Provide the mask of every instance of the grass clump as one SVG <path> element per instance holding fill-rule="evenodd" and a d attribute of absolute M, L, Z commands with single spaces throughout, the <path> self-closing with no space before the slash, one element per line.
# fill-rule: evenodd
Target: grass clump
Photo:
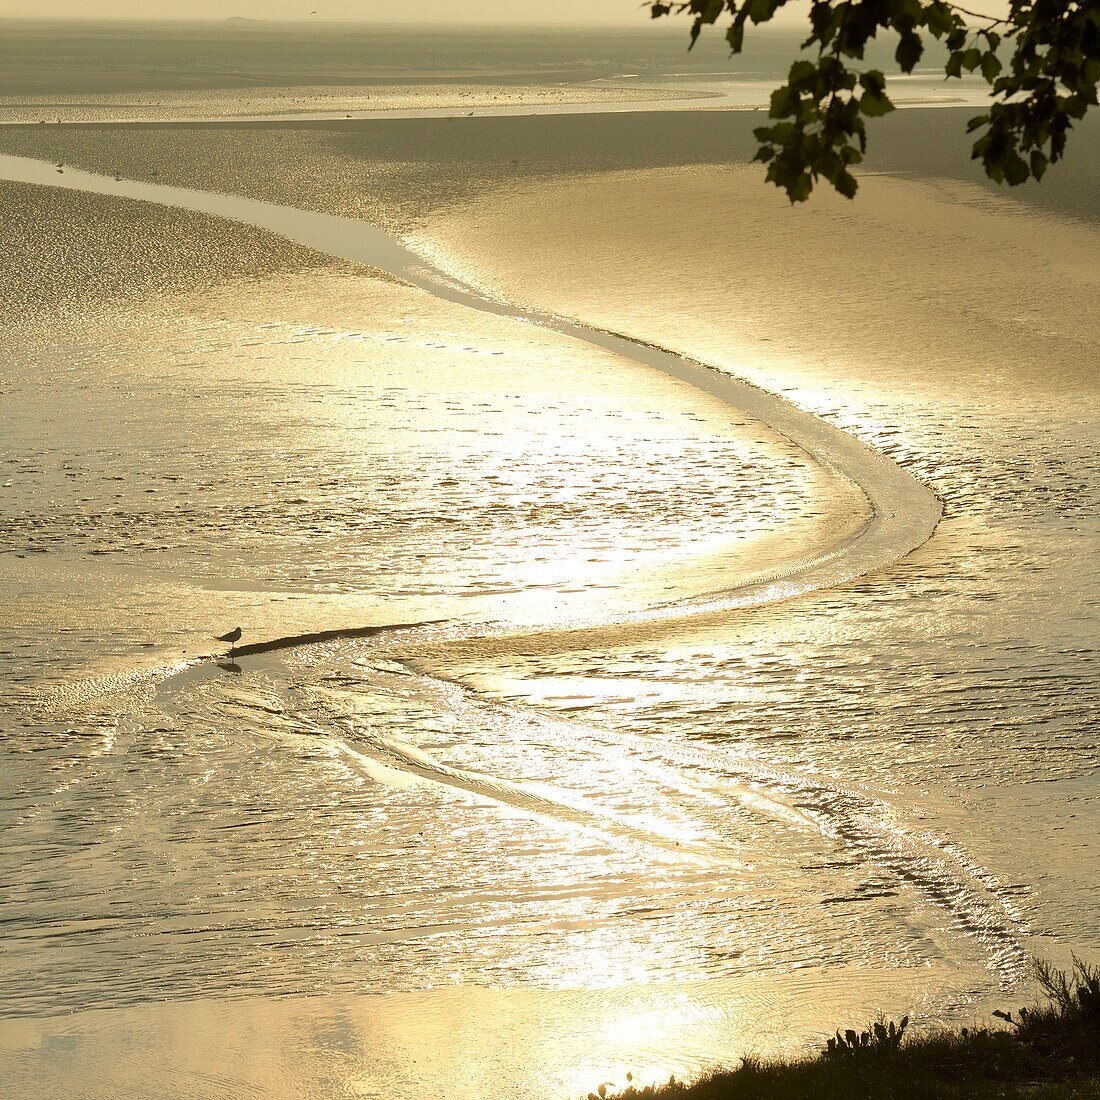
<path fill-rule="evenodd" d="M 1100 1100 L 1100 969 L 1075 957 L 1068 973 L 1043 962 L 1035 963 L 1035 975 L 1047 999 L 1045 1004 L 994 1014 L 1009 1026 L 1002 1028 L 963 1028 L 920 1035 L 906 1035 L 907 1016 L 898 1023 L 878 1021 L 863 1031 L 838 1031 L 819 1054 L 795 1060 L 763 1060 L 747 1057 L 736 1070 L 716 1072 L 691 1085 L 671 1080 L 667 1085 L 618 1090 L 602 1087 L 597 1100 L 891 1100 Z"/>

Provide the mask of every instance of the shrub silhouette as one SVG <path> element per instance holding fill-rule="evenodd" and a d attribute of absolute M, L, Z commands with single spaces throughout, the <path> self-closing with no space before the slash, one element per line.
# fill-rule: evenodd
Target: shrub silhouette
<path fill-rule="evenodd" d="M 824 1054 L 828 1057 L 852 1057 L 860 1055 L 888 1055 L 896 1052 L 900 1049 L 902 1038 L 909 1021 L 909 1016 L 903 1016 L 899 1023 L 879 1021 L 869 1025 L 868 1029 L 857 1034 L 853 1029 L 846 1030 L 843 1035 L 837 1030 L 834 1038 L 829 1038 Z"/>
<path fill-rule="evenodd" d="M 908 1016 L 896 1023 L 880 1020 L 863 1031 L 837 1030 L 818 1055 L 788 1060 L 767 1060 L 748 1056 L 737 1069 L 711 1073 L 692 1085 L 674 1080 L 663 1086 L 627 1087 L 623 1092 L 607 1086 L 589 1100 L 840 1100 L 1078 1100 L 1100 1096 L 1100 969 L 1075 956 L 1068 972 L 1041 961 L 1034 962 L 1034 975 L 1048 1003 L 995 1014 L 1009 1028 L 967 1027 L 915 1035 L 908 1031 Z"/>

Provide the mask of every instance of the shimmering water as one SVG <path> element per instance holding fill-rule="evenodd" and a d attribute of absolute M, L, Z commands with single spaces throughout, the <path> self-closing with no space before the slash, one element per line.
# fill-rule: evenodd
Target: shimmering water
<path fill-rule="evenodd" d="M 828 208 L 806 217 L 771 208 L 756 190 L 739 189 L 740 215 L 782 255 L 800 255 L 826 290 L 804 300 L 795 316 L 782 303 L 783 269 L 714 235 L 729 176 L 703 171 L 670 179 L 644 173 L 575 183 L 494 203 L 492 223 L 480 206 L 434 226 L 437 248 L 466 275 L 522 300 L 536 297 L 566 312 L 627 332 L 644 332 L 667 346 L 705 348 L 704 356 L 776 389 L 878 447 L 937 489 L 946 514 L 932 540 L 887 572 L 788 609 L 764 610 L 742 623 L 682 632 L 671 659 L 649 647 L 587 653 L 575 689 L 583 697 L 590 670 L 619 662 L 615 690 L 634 702 L 594 701 L 594 712 L 619 729 L 669 721 L 686 737 L 750 743 L 772 763 L 832 776 L 857 774 L 979 858 L 1007 887 L 1038 952 L 1095 940 L 1095 853 L 1096 684 L 1094 555 L 1098 496 L 1094 451 L 1100 342 L 1087 304 L 1096 294 L 1098 239 L 1092 224 L 1032 215 L 964 188 L 867 181 L 859 222 Z M 633 269 L 654 238 L 638 231 L 645 207 L 688 202 L 675 242 L 665 245 L 662 272 L 618 292 L 615 271 Z M 526 669 L 469 681 L 513 698 L 553 705 L 555 658 L 538 655 Z M 564 210 L 582 210 L 573 234 L 555 240 L 542 272 L 516 263 L 512 218 L 536 229 L 565 217 Z M 980 298 L 974 298 L 967 268 L 939 261 L 961 239 L 988 262 Z M 667 700 L 683 679 L 682 662 L 701 669 L 704 700 L 692 711 Z M 723 290 L 756 286 L 751 325 L 738 326 Z M 561 247 L 589 276 L 564 287 L 549 278 Z M 895 261 L 885 242 L 900 240 L 909 248 L 904 299 L 890 277 Z M 706 253 L 715 290 L 690 286 L 686 274 Z M 637 307 L 665 286 L 673 286 L 660 320 Z M 843 272 L 822 258 L 842 246 L 850 263 Z M 893 318 L 889 326 L 860 326 L 862 312 Z M 1037 287 L 1029 275 L 1045 269 L 1050 281 Z"/>
<path fill-rule="evenodd" d="M 621 102 L 660 108 L 689 98 L 708 105 L 766 105 L 771 82 L 785 74 L 803 36 L 793 29 L 759 29 L 746 56 L 732 66 L 721 35 L 706 36 L 689 52 L 684 23 L 642 20 L 634 27 L 574 27 L 334 25 L 312 20 L 296 25 L 258 22 L 210 23 L 11 22 L 0 46 L 0 123 L 136 122 L 196 119 L 366 117 L 393 110 L 427 118 L 445 111 L 545 112 L 616 108 Z M 898 101 L 953 102 L 973 96 L 979 87 L 975 77 L 945 83 L 934 44 L 924 67 L 896 84 Z M 872 43 L 871 63 L 891 61 L 893 45 Z"/>
<path fill-rule="evenodd" d="M 152 1096 L 577 1094 L 630 1068 L 641 1081 L 807 1043 L 838 1025 L 911 1010 L 922 1024 L 965 1019 L 1020 993 L 1026 953 L 1096 949 L 1094 593 L 1085 566 L 1095 546 L 1095 324 L 1081 314 L 1095 280 L 1095 227 L 986 209 L 978 192 L 869 191 L 865 232 L 829 208 L 786 223 L 740 189 L 738 235 L 769 247 L 734 250 L 715 233 L 737 179 L 685 173 L 533 182 L 420 220 L 415 238 L 397 244 L 338 220 L 227 199 L 4 161 L 4 203 L 40 281 L 10 259 L 4 278 L 23 306 L 6 314 L 0 555 L 5 595 L 1 873 L 8 947 L 0 964 L 0 1079 L 13 1095 Z M 1052 277 L 1027 303 L 1007 267 L 972 300 L 950 278 L 976 243 L 987 258 L 1026 254 Z M 792 312 L 777 289 L 807 254 L 834 282 Z M 911 243 L 905 298 L 880 279 L 876 299 L 859 273 L 888 270 L 900 239 Z M 796 407 L 647 345 L 648 340 L 788 394 Z M 210 635 L 241 622 L 253 652 L 212 661 Z M 860 295 L 892 323 L 859 328 L 843 310 Z M 162 165 L 166 184 L 221 170 L 180 160 Z M 216 216 L 236 217 L 341 257 L 337 261 Z M 673 239 L 658 226 L 686 192 L 694 198 Z M 36 230 L 45 209 L 67 227 L 54 236 Z M 175 242 L 148 263 L 148 238 Z M 346 261 L 396 270 L 404 284 Z M 45 183 L 101 192 L 62 195 Z"/>

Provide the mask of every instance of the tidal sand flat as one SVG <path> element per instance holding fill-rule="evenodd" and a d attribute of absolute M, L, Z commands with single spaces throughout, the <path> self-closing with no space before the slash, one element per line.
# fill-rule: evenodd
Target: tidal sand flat
<path fill-rule="evenodd" d="M 871 683 L 855 694 L 829 676 L 807 692 L 808 712 L 795 711 L 787 747 L 772 709 L 760 711 L 760 738 L 773 744 L 777 760 L 827 769 L 837 754 L 863 758 L 871 776 L 878 741 L 896 779 L 913 766 L 912 785 L 950 805 L 951 833 L 1000 853 L 998 874 L 1011 881 L 1022 859 L 1008 821 L 1038 811 L 1032 827 L 1063 842 L 1034 854 L 1045 889 L 1025 892 L 1035 932 L 1094 945 L 1097 931 L 1086 899 L 1097 870 L 1089 812 L 1096 708 L 1088 563 L 1095 550 L 1096 471 L 1092 447 L 1099 407 L 1100 334 L 1088 306 L 1098 292 L 1100 236 L 1091 222 L 1038 212 L 957 181 L 866 180 L 859 210 L 825 199 L 811 210 L 777 208 L 747 170 L 684 169 L 675 173 L 617 173 L 504 190 L 438 219 L 422 231 L 421 244 L 445 265 L 518 301 L 538 300 L 568 314 L 677 349 L 700 348 L 704 359 L 777 390 L 873 444 L 936 488 L 946 513 L 932 539 L 892 571 L 848 594 L 849 607 L 827 612 L 819 596 L 806 621 L 780 607 L 761 614 L 790 622 L 791 643 L 804 654 L 807 638 L 794 624 L 854 617 L 822 653 L 821 673 L 835 660 L 847 671 L 863 643 L 869 665 L 895 654 L 897 679 L 882 698 Z M 521 258 L 529 233 L 546 241 L 538 267 Z M 976 298 L 965 265 L 975 255 L 987 274 Z M 908 709 L 895 691 L 903 681 L 925 701 Z M 697 736 L 745 737 L 743 724 L 718 735 L 690 721 Z M 734 629 L 743 645 L 760 627 L 748 622 Z M 899 601 L 904 607 L 905 637 L 893 629 Z M 951 730 L 952 760 L 934 730 Z M 662 676 L 655 666 L 644 674 L 647 692 Z M 913 745 L 906 764 L 896 758 L 899 742 Z M 750 235 L 765 246 L 743 248 Z M 556 275 L 568 262 L 571 279 Z"/>
<path fill-rule="evenodd" d="M 606 1080 L 658 1081 L 740 1058 L 810 1049 L 836 1026 L 909 1013 L 917 1028 L 972 1021 L 1025 992 L 1027 955 L 1096 954 L 1096 666 L 1088 564 L 1095 551 L 1096 281 L 1100 253 L 1089 143 L 1063 190 L 996 195 L 949 165 L 951 110 L 906 112 L 855 206 L 827 198 L 793 211 L 737 161 L 754 118 L 733 112 L 250 124 L 2 127 L 3 224 L 4 379 L 0 578 L 5 594 L 2 872 L 10 947 L 0 965 L 0 1084 L 10 1096 L 578 1096 Z M 351 219 L 326 247 L 298 212 Z M 214 660 L 212 634 L 243 625 L 241 652 Z M 341 86 L 307 65 L 285 88 Z M 469 76 L 454 60 L 444 100 Z"/>
<path fill-rule="evenodd" d="M 686 385 L 531 327 L 484 316 L 243 229 L 204 265 L 214 222 L 144 203 L 11 185 L 10 202 L 31 222 L 47 211 L 79 233 L 18 242 L 53 283 L 43 302 L 21 263 L 7 269 L 10 296 L 37 306 L 12 318 L 6 587 L 11 596 L 8 711 L 21 733 L 10 745 L 12 843 L 6 865 L 21 868 L 17 902 L 25 920 L 7 974 L 8 1014 L 22 1018 L 8 1065 L 16 1092 L 48 1091 L 56 1077 L 101 1078 L 100 1062 L 60 1068 L 32 1053 L 64 1013 L 72 1042 L 119 1067 L 116 1029 L 129 1033 L 152 989 L 180 1000 L 347 990 L 378 995 L 421 990 L 469 971 L 458 984 L 523 987 L 540 935 L 486 936 L 545 906 L 565 906 L 544 928 L 566 919 L 582 886 L 555 883 L 548 867 L 505 890 L 521 913 L 485 923 L 487 856 L 500 860 L 499 833 L 466 842 L 470 871 L 450 861 L 423 884 L 425 803 L 406 796 L 425 787 L 476 825 L 484 812 L 541 823 L 573 853 L 578 834 L 592 851 L 578 873 L 606 898 L 584 923 L 593 930 L 624 895 L 602 865 L 638 852 L 693 868 L 702 857 L 675 851 L 691 838 L 632 806 L 630 771 L 620 779 L 627 804 L 590 807 L 584 794 L 499 764 L 499 715 L 485 714 L 493 733 L 471 761 L 470 712 L 437 681 L 405 678 L 391 662 L 323 675 L 333 686 L 377 678 L 375 702 L 354 692 L 319 693 L 278 664 L 229 665 L 211 682 L 203 665 L 166 681 L 156 670 L 210 650 L 206 624 L 220 614 L 260 623 L 267 637 L 373 623 L 439 618 L 534 625 L 601 606 L 645 606 L 737 578 L 706 563 L 720 545 L 745 543 L 749 559 L 781 553 L 776 528 L 801 551 L 814 527 L 864 522 L 860 495 L 761 423 Z M 318 809 L 335 805 L 343 782 L 387 792 L 368 845 L 387 863 L 385 836 L 419 821 L 405 870 L 414 878 L 397 892 L 443 898 L 443 910 L 392 923 L 409 902 L 346 885 L 354 921 L 380 922 L 375 933 L 331 935 L 303 911 L 331 905 L 306 876 L 283 876 L 284 846 L 273 846 L 266 874 L 251 843 L 206 850 L 209 837 L 247 838 L 249 814 L 270 808 L 275 774 L 248 755 L 331 753 L 339 785 L 324 796 L 290 772 L 277 781 L 298 844 L 312 845 Z M 413 945 L 450 927 L 459 932 L 425 972 Z M 545 1072 L 579 1079 L 580 1031 Z M 319 967 L 305 928 L 354 952 Z M 65 835 L 71 840 L 27 862 L 17 837 Z M 183 263 L 149 263 L 137 228 L 160 242 Z M 221 752 L 219 794 L 201 809 L 195 800 Z M 338 813 L 356 833 L 365 828 L 364 802 L 353 796 Z M 508 1032 L 511 1065 L 528 1046 L 531 1023 Z M 288 888 L 305 896 L 284 907 L 274 932 L 270 897 Z M 133 1088 L 142 1068 L 107 1073 L 106 1089 Z M 273 484 L 273 456 L 294 467 L 291 483 Z M 480 926 L 487 953 L 471 950 L 461 927 Z M 359 952 L 379 948 L 393 960 L 363 966 Z M 168 772 L 130 768 L 169 753 Z M 386 1059 L 380 1079 L 390 1084 L 408 1076 Z M 490 1071 L 477 1059 L 461 1073 L 474 1082 Z M 381 708 L 364 737 L 362 705 Z M 135 938 L 173 947 L 133 953 Z M 697 472 L 729 466 L 710 486 Z"/>
<path fill-rule="evenodd" d="M 744 168 L 756 150 L 752 131 L 761 122 L 758 112 L 738 110 L 647 112 L 521 117 L 468 117 L 458 109 L 446 118 L 356 120 L 125 124 L 0 127 L 0 152 L 65 162 L 101 174 L 222 192 L 364 220 L 403 236 L 429 215 L 506 187 L 532 181 L 619 171 L 723 165 Z M 869 171 L 894 177 L 931 179 L 974 184 L 991 196 L 1092 221 L 1100 216 L 1100 122 L 1086 118 L 1072 157 L 1039 186 L 1028 184 L 1008 194 L 985 179 L 970 160 L 964 127 L 973 109 L 913 108 L 894 114 L 870 151 Z"/>

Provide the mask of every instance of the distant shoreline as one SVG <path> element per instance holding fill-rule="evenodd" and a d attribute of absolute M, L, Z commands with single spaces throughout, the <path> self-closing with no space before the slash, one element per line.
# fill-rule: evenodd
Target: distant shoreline
<path fill-rule="evenodd" d="M 765 102 L 730 102 L 732 96 L 711 96 L 684 90 L 678 97 L 666 99 L 580 100 L 549 103 L 520 103 L 497 106 L 452 106 L 416 108 L 370 109 L 354 111 L 294 112 L 267 115 L 205 116 L 171 119 L 66 119 L 14 120 L 0 118 L 0 126 L 35 128 L 41 126 L 117 127 L 154 128 L 181 126 L 258 126 L 275 128 L 305 124 L 349 124 L 358 122 L 480 118 L 555 117 L 570 115 L 607 115 L 696 113 L 700 112 L 746 114 L 764 112 Z M 925 97 L 910 100 L 898 99 L 896 105 L 901 110 L 976 109 L 979 100 L 956 96 L 941 100 Z M 64 109 L 65 103 L 0 103 L 0 110 L 35 108 L 43 112 Z M 69 108 L 88 108 L 96 105 L 70 103 Z"/>

